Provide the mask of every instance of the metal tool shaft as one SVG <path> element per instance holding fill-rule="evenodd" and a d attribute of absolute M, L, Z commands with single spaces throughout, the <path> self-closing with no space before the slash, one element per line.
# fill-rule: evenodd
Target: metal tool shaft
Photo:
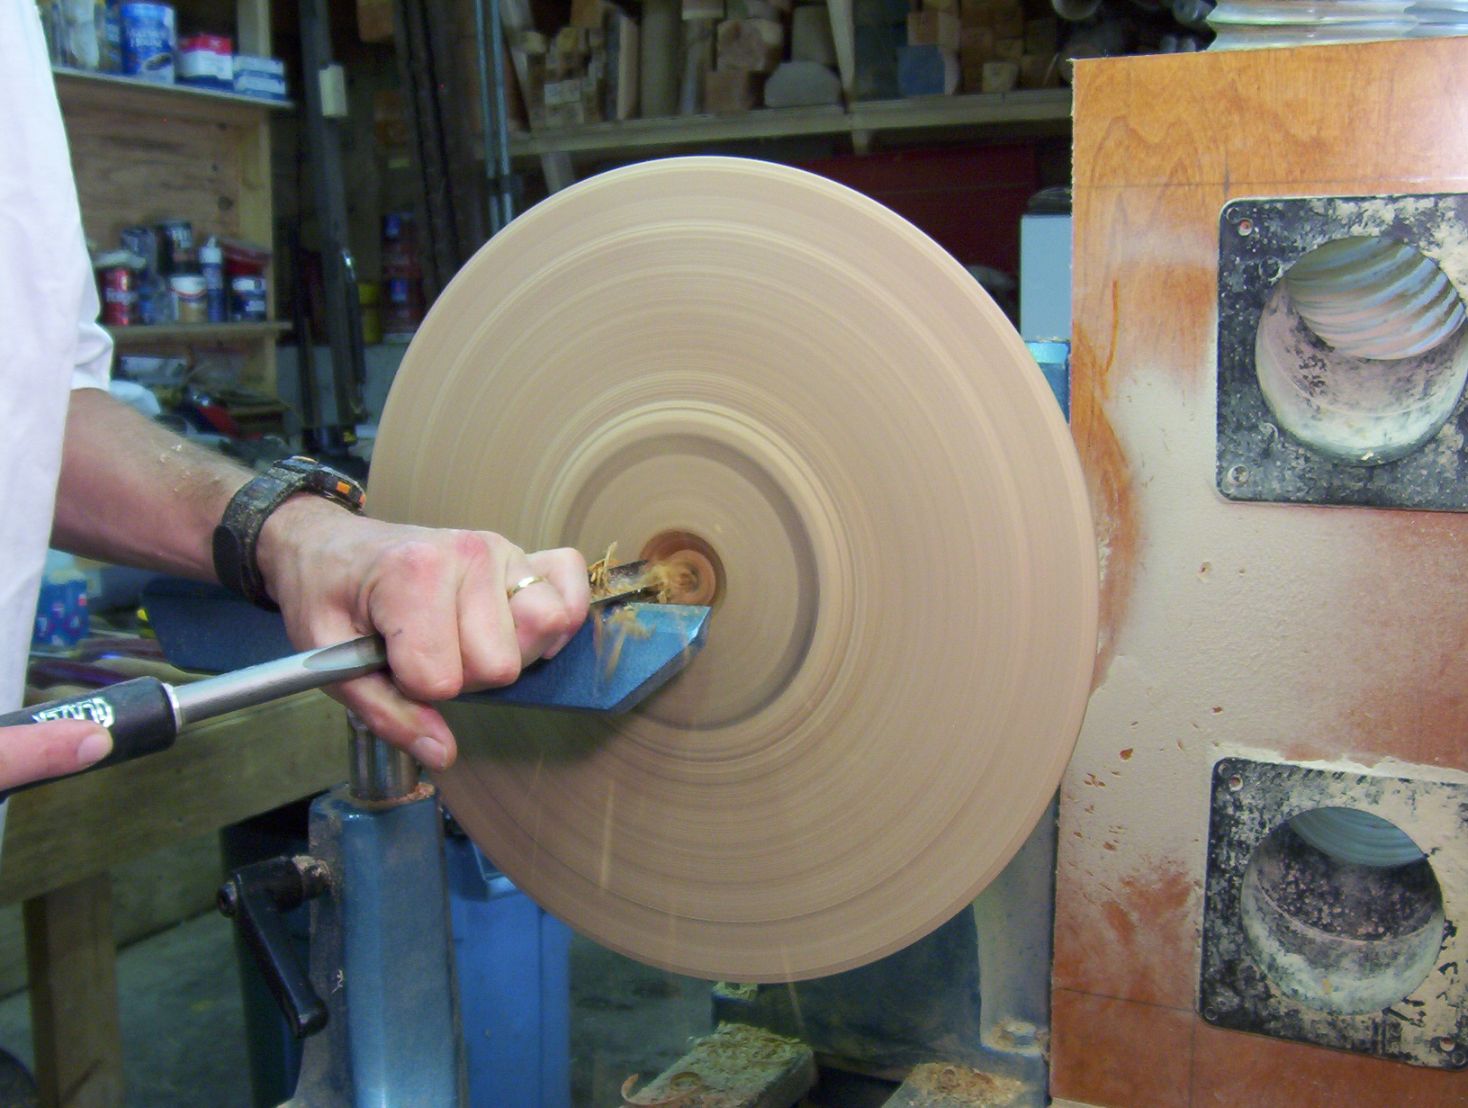
<path fill-rule="evenodd" d="M 232 711 L 366 674 L 384 668 L 387 660 L 385 645 L 379 636 L 368 636 L 351 641 L 290 656 L 174 688 L 180 728 Z"/>

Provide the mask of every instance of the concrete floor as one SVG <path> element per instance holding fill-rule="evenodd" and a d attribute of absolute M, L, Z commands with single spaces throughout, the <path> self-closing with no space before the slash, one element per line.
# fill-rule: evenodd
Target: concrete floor
<path fill-rule="evenodd" d="M 118 963 L 119 993 L 128 1106 L 211 1104 L 217 1108 L 250 1108 L 247 1061 L 231 923 L 211 912 L 122 950 Z M 19 992 L 0 1002 L 0 1045 L 30 1066 L 32 1060 L 28 993 Z"/>
<path fill-rule="evenodd" d="M 246 1049 L 231 924 L 210 912 L 124 949 L 118 960 L 119 989 L 128 1108 L 250 1108 Z M 645 967 L 576 937 L 571 947 L 571 1103 L 577 1108 L 611 1108 L 621 1103 L 619 1088 L 635 1072 L 648 1079 L 680 1057 L 689 1038 L 709 1031 L 709 984 Z M 32 1061 L 28 996 L 22 991 L 0 1001 L 0 1045 L 29 1065 Z M 491 1108 L 539 1108 L 500 1104 Z"/>

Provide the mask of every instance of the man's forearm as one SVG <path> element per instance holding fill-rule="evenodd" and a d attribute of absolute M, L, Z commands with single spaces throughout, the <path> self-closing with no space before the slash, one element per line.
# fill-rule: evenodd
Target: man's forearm
<path fill-rule="evenodd" d="M 54 546 L 101 560 L 156 569 L 201 579 L 213 579 L 211 537 L 232 494 L 252 476 L 247 469 L 209 450 L 197 447 L 98 390 L 87 389 L 72 393 L 52 539 Z"/>

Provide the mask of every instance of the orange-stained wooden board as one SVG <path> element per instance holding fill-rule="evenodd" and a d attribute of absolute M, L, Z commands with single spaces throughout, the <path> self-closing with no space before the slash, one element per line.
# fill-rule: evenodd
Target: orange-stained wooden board
<path fill-rule="evenodd" d="M 1093 1012 L 1102 997 L 1179 1012 L 1195 1032 L 1172 1036 L 1188 1058 L 1189 1081 L 1166 1103 L 1209 1103 L 1209 1083 L 1252 1038 L 1207 1028 L 1194 1016 L 1210 766 L 1225 753 L 1358 764 L 1389 772 L 1468 779 L 1468 697 L 1468 515 L 1233 503 L 1214 489 L 1217 223 L 1225 201 L 1248 196 L 1361 195 L 1468 190 L 1468 41 L 1455 39 L 1082 62 L 1076 83 L 1072 423 L 1095 512 L 1102 561 L 1100 659 L 1086 724 L 1062 784 L 1054 984 L 1054 1095 L 1080 1103 L 1117 1104 L 1117 1073 L 1084 1061 L 1101 1043 Z M 1323 1074 L 1313 1089 L 1346 1088 L 1329 1074 L 1384 1073 L 1395 1103 L 1438 1103 L 1443 1075 L 1296 1046 L 1275 1051 Z M 1105 1048 L 1144 1060 L 1156 1049 L 1143 1018 L 1108 1030 Z M 1240 1084 L 1238 1098 L 1264 1105 L 1314 1103 L 1261 1079 Z"/>

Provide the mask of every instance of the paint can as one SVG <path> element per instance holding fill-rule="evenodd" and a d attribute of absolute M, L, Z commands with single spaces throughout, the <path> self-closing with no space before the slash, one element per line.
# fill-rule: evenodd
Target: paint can
<path fill-rule="evenodd" d="M 207 288 L 205 278 L 198 274 L 174 274 L 170 279 L 170 288 L 175 302 L 175 317 L 178 323 L 202 323 L 207 321 Z"/>
<path fill-rule="evenodd" d="M 230 315 L 232 320 L 250 322 L 264 322 L 267 318 L 268 311 L 266 278 L 258 275 L 234 276 L 230 281 L 231 295 L 231 308 Z"/>
<path fill-rule="evenodd" d="M 97 258 L 95 263 L 101 303 L 101 322 L 108 327 L 133 326 L 140 322 L 138 315 L 138 258 L 126 251 L 114 251 Z"/>
<path fill-rule="evenodd" d="M 233 41 L 225 36 L 199 33 L 179 40 L 176 62 L 176 75 L 179 83 L 233 92 Z"/>
<path fill-rule="evenodd" d="M 170 4 L 128 2 L 121 5 L 121 58 L 123 75 L 151 82 L 171 84 L 175 81 L 176 30 L 174 9 Z"/>

